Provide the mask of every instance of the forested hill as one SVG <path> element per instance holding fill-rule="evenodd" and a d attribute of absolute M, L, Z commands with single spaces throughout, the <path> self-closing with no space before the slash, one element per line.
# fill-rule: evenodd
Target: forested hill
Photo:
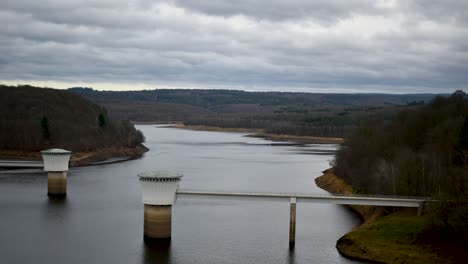
<path fill-rule="evenodd" d="M 108 118 L 106 109 L 77 94 L 62 90 L 24 86 L 10 86 L 0 85 L 0 150 L 36 151 L 52 147 L 58 147 L 78 151 L 89 151 L 109 147 L 137 147 L 143 142 L 143 136 L 141 132 L 136 130 L 128 121 L 115 121 Z"/>
<path fill-rule="evenodd" d="M 373 107 L 395 105 L 405 105 L 411 102 L 427 101 L 433 98 L 434 94 L 345 94 L 305 93 L 283 92 L 251 92 L 236 90 L 211 90 L 189 89 L 163 89 L 136 91 L 98 91 L 91 88 L 84 88 L 76 87 L 69 90 L 97 101 L 139 101 L 182 104 L 210 109 L 224 105 L 236 105 L 253 104 L 263 106 L 272 106 L 299 105 L 313 107 L 338 106 L 355 107 L 355 106 L 368 107 Z"/>
<path fill-rule="evenodd" d="M 369 113 L 384 116 L 390 115 L 403 107 L 411 107 L 431 100 L 435 95 L 431 94 L 413 94 L 401 95 L 379 94 L 324 94 L 277 92 L 249 92 L 233 90 L 206 90 L 168 89 L 137 91 L 97 91 L 90 88 L 69 88 L 73 92 L 82 95 L 107 108 L 111 116 L 120 119 L 126 119 L 134 121 L 150 121 L 157 122 L 180 121 L 190 125 L 203 125 L 242 128 L 262 128 L 267 132 L 285 134 L 323 136 L 346 136 L 357 124 L 369 118 Z"/>
<path fill-rule="evenodd" d="M 393 121 L 373 121 L 359 127 L 345 142 L 336 155 L 335 166 L 336 174 L 362 193 L 398 195 L 426 196 L 447 201 L 446 203 L 436 203 L 432 209 L 437 216 L 434 222 L 443 228 L 444 234 L 463 237 L 463 244 L 468 236 L 468 98 L 463 91 L 458 91 L 446 98 L 437 97 L 428 104 L 411 110 L 401 111 Z"/>

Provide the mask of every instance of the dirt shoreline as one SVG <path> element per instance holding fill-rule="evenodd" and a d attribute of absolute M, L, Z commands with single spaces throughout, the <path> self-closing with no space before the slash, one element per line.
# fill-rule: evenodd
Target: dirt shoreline
<path fill-rule="evenodd" d="M 341 144 L 344 140 L 343 138 L 323 137 L 304 136 L 300 136 L 281 134 L 277 134 L 265 133 L 263 129 L 257 129 L 235 128 L 226 128 L 210 126 L 198 125 L 186 125 L 179 123 L 170 125 L 166 127 L 199 131 L 206 131 L 229 132 L 252 133 L 246 136 L 251 137 L 261 138 L 274 141 L 289 141 L 308 144 Z"/>
<path fill-rule="evenodd" d="M 99 149 L 94 151 L 88 152 L 73 152 L 70 161 L 70 167 L 83 166 L 93 165 L 95 163 L 99 162 L 102 164 L 104 164 L 106 160 L 113 160 L 109 162 L 114 162 L 127 160 L 136 159 L 140 157 L 150 149 L 141 144 L 138 146 L 133 148 L 125 147 L 114 147 Z M 42 160 L 41 152 L 37 151 L 31 152 L 26 151 L 8 150 L 0 150 L 0 158 L 4 159 L 27 160 Z"/>
<path fill-rule="evenodd" d="M 178 123 L 174 124 L 170 124 L 165 127 L 173 128 L 190 130 L 199 131 L 205 131 L 226 132 L 230 132 L 249 133 L 258 133 L 264 131 L 261 129 L 256 129 L 236 128 L 226 128 L 213 126 L 197 125 L 185 125 L 181 123 Z"/>
<path fill-rule="evenodd" d="M 353 188 L 347 183 L 343 180 L 336 176 L 332 168 L 330 168 L 324 171 L 323 170 L 323 175 L 314 179 L 317 186 L 331 193 L 336 194 L 353 194 Z M 382 215 L 383 211 L 381 208 L 370 206 L 350 205 L 345 206 L 350 209 L 361 221 L 361 224 L 353 228 L 351 231 L 357 230 L 371 223 L 377 219 Z M 346 234 L 338 240 L 336 246 L 338 252 L 347 258 L 358 261 L 374 263 L 380 263 L 385 264 L 384 262 L 380 262 L 374 259 L 367 258 L 363 252 L 362 256 L 351 252 L 341 245 Z"/>
<path fill-rule="evenodd" d="M 341 194 L 350 195 L 354 194 L 352 186 L 347 183 L 334 174 L 333 168 L 332 170 L 331 168 L 324 171 L 322 176 L 316 178 L 315 182 L 317 186 L 331 193 L 336 194 Z M 349 205 L 345 207 L 347 207 L 357 215 L 362 221 L 361 226 L 370 223 L 374 221 L 383 215 L 383 211 L 381 207 L 358 205 Z"/>

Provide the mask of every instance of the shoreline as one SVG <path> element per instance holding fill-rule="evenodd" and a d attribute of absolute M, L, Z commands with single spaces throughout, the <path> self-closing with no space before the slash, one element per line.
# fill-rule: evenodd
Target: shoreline
<path fill-rule="evenodd" d="M 70 161 L 70 167 L 87 166 L 105 164 L 120 162 L 139 158 L 145 153 L 150 150 L 141 144 L 138 146 L 133 148 L 125 147 L 113 147 L 98 149 L 94 151 L 80 152 L 73 152 Z M 0 158 L 4 159 L 25 160 L 42 160 L 42 157 L 40 151 L 28 152 L 29 151 L 0 150 Z"/>
<path fill-rule="evenodd" d="M 305 136 L 301 136 L 281 134 L 277 134 L 265 133 L 263 129 L 232 128 L 227 128 L 211 126 L 199 125 L 186 125 L 179 123 L 166 125 L 168 126 L 165 127 L 198 131 L 205 131 L 226 132 L 251 133 L 245 136 L 249 137 L 260 138 L 273 141 L 288 141 L 301 143 L 308 144 L 339 144 L 343 142 L 344 138 L 325 137 Z"/>
<path fill-rule="evenodd" d="M 334 174 L 332 167 L 328 169 L 323 171 L 323 175 L 315 178 L 315 182 L 318 187 L 330 193 L 335 194 L 341 194 L 350 195 L 354 194 L 353 188 L 347 183 Z M 383 212 L 382 208 L 373 206 L 357 205 L 346 205 L 345 207 L 352 211 L 362 222 L 357 228 L 361 226 L 372 222 L 382 216 Z"/>
<path fill-rule="evenodd" d="M 224 132 L 229 132 L 248 133 L 258 133 L 263 132 L 263 129 L 256 129 L 236 128 L 226 128 L 213 126 L 197 125 L 186 125 L 182 123 L 177 123 L 173 124 L 167 124 L 169 125 L 163 127 L 182 129 L 197 131 L 203 131 Z"/>
<path fill-rule="evenodd" d="M 416 212 L 408 211 L 400 211 L 387 214 L 384 211 L 384 207 L 366 206 L 345 206 L 355 213 L 363 222 L 351 230 L 337 240 L 336 247 L 339 253 L 345 257 L 354 260 L 371 263 L 385 263 L 389 264 L 398 263 L 436 263 L 441 264 L 458 263 L 448 256 L 430 241 L 424 241 L 420 235 L 430 229 L 430 216 L 416 216 Z M 323 171 L 323 175 L 315 179 L 316 185 L 321 188 L 331 193 L 348 194 L 352 194 L 353 190 L 351 186 L 334 174 L 333 168 Z"/>

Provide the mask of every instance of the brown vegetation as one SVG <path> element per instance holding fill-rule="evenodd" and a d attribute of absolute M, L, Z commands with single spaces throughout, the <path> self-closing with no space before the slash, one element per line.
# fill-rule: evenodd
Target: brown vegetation
<path fill-rule="evenodd" d="M 93 103 L 81 96 L 67 91 L 27 86 L 8 86 L 0 85 L 0 134 L 0 156 L 17 156 L 38 158 L 40 150 L 51 148 L 62 148 L 70 150 L 76 153 L 88 153 L 95 152 L 94 156 L 101 152 L 105 152 L 109 154 L 114 151 L 116 156 L 119 152 L 115 149 L 125 150 L 138 149 L 139 154 L 144 148 L 141 144 L 145 138 L 129 121 L 116 121 L 109 118 L 106 109 Z"/>
<path fill-rule="evenodd" d="M 241 128 L 230 128 L 210 126 L 200 125 L 185 125 L 180 123 L 167 126 L 169 127 L 199 131 L 210 131 L 229 132 L 252 133 L 245 136 L 250 137 L 262 138 L 274 141 L 289 141 L 302 143 L 309 144 L 339 144 L 343 142 L 343 138 L 322 137 L 306 136 L 297 136 L 293 135 L 277 134 L 265 133 L 263 129 Z"/>
<path fill-rule="evenodd" d="M 303 143 L 308 144 L 339 144 L 343 142 L 345 140 L 342 138 L 332 137 L 328 137 L 306 136 L 299 136 L 295 135 L 279 134 L 265 133 L 262 133 L 258 134 L 249 135 L 247 136 L 262 138 L 275 141 L 290 141 Z"/>
<path fill-rule="evenodd" d="M 433 95 L 423 94 L 415 95 L 357 94 L 323 94 L 301 93 L 251 92 L 229 90 L 212 90 L 168 89 L 137 91 L 98 91 L 88 88 L 71 88 L 70 91 L 80 94 L 109 109 L 111 116 L 117 119 L 125 119 L 137 122 L 180 122 L 186 125 L 230 128 L 257 129 L 263 129 L 265 133 L 300 136 L 331 137 L 345 137 L 358 125 L 369 118 L 386 119 L 402 108 L 410 108 L 430 99 Z"/>
<path fill-rule="evenodd" d="M 213 126 L 197 125 L 174 124 L 172 125 L 168 125 L 168 127 L 171 127 L 181 129 L 185 129 L 199 131 L 208 131 L 229 132 L 237 132 L 244 133 L 259 132 L 263 131 L 262 129 L 258 129 L 238 128 L 233 128 L 217 127 Z"/>

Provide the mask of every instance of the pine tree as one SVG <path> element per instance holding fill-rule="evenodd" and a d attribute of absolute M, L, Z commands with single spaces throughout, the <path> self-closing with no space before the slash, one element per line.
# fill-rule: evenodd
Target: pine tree
<path fill-rule="evenodd" d="M 106 119 L 103 113 L 100 113 L 98 117 L 98 119 L 99 127 L 104 128 L 106 125 Z"/>
<path fill-rule="evenodd" d="M 466 116 L 464 120 L 464 124 L 461 130 L 459 138 L 459 142 L 458 146 L 463 157 L 464 167 L 467 168 L 468 164 L 467 165 L 468 161 L 468 116 Z"/>
<path fill-rule="evenodd" d="M 47 117 L 45 116 L 43 116 L 41 120 L 42 134 L 42 135 L 44 139 L 49 139 L 50 137 L 49 122 Z"/>

